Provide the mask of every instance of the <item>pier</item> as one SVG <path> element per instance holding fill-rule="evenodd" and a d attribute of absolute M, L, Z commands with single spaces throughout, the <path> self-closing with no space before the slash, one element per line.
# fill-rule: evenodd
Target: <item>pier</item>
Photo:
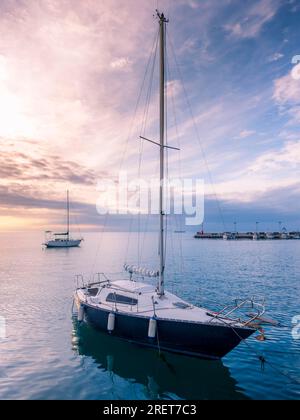
<path fill-rule="evenodd" d="M 256 241 L 261 240 L 300 240 L 300 232 L 289 232 L 283 231 L 281 232 L 249 232 L 245 233 L 233 232 L 213 233 L 199 232 L 193 237 L 196 239 L 222 240 L 252 240 Z"/>

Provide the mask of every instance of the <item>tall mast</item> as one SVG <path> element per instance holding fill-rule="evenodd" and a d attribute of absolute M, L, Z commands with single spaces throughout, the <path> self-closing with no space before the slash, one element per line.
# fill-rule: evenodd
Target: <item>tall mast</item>
<path fill-rule="evenodd" d="M 160 262 L 158 294 L 163 297 L 164 293 L 164 283 L 165 261 L 165 225 L 164 220 L 165 216 L 164 209 L 164 169 L 165 133 L 165 45 L 166 23 L 168 22 L 164 15 L 157 12 L 158 14 L 160 29 Z"/>
<path fill-rule="evenodd" d="M 69 215 L 70 211 L 69 198 L 69 191 L 67 191 L 67 238 L 69 241 L 70 225 L 70 213 Z"/>

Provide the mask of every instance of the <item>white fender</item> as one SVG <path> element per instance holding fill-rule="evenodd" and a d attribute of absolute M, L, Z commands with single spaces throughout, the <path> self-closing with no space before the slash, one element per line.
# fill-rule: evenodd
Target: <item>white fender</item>
<path fill-rule="evenodd" d="M 149 320 L 148 337 L 149 338 L 153 339 L 156 338 L 157 327 L 157 323 L 156 319 L 152 318 Z"/>
<path fill-rule="evenodd" d="M 114 331 L 115 327 L 115 315 L 114 313 L 110 313 L 108 317 L 108 321 L 107 328 L 108 332 L 110 332 L 110 333 Z"/>

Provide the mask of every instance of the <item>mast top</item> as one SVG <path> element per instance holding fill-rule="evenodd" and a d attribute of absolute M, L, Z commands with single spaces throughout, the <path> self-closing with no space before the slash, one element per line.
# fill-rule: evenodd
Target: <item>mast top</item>
<path fill-rule="evenodd" d="M 170 20 L 166 18 L 164 14 L 165 13 L 160 13 L 159 10 L 156 10 L 156 12 L 157 16 L 160 21 L 160 22 L 164 23 L 168 23 L 169 21 Z"/>

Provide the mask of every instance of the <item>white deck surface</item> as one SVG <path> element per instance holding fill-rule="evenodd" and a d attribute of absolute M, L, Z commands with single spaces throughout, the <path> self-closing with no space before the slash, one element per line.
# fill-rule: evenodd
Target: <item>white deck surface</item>
<path fill-rule="evenodd" d="M 103 288 L 99 288 L 99 293 L 94 297 L 88 296 L 84 289 L 77 290 L 77 296 L 80 302 L 85 303 L 96 308 L 115 312 L 116 308 L 119 313 L 129 314 L 149 318 L 154 317 L 153 298 L 155 303 L 155 311 L 157 318 L 167 320 L 202 323 L 207 324 L 218 324 L 224 326 L 227 324 L 232 326 L 241 327 L 240 323 L 233 322 L 228 319 L 219 319 L 213 318 L 207 313 L 215 314 L 209 310 L 191 305 L 179 298 L 169 292 L 165 292 L 165 296 L 159 297 L 155 288 L 151 285 L 126 280 L 113 282 L 108 285 L 103 284 Z M 109 303 L 105 301 L 109 293 L 114 293 L 138 300 L 138 305 L 133 306 L 119 303 Z M 176 307 L 178 303 L 188 305 L 188 307 L 183 309 Z"/>

